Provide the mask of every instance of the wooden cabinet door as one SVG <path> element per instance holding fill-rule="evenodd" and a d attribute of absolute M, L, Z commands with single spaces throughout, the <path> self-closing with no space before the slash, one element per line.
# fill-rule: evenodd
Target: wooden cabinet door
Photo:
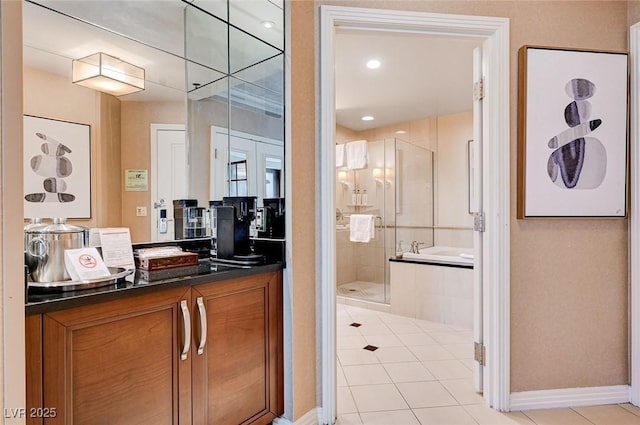
<path fill-rule="evenodd" d="M 283 413 L 282 386 L 282 287 L 280 271 L 192 287 L 192 302 L 194 313 L 194 342 L 192 364 L 192 379 L 193 425 L 211 425 L 268 424 L 277 416 Z"/>
<path fill-rule="evenodd" d="M 178 288 L 151 294 L 45 314 L 43 318 L 43 407 L 56 408 L 56 417 L 45 419 L 44 424 L 86 425 L 99 424 L 130 424 L 167 425 L 191 423 L 191 387 L 190 350 L 185 359 L 180 358 L 185 345 L 185 327 L 181 305 L 190 307 L 189 288 Z"/>

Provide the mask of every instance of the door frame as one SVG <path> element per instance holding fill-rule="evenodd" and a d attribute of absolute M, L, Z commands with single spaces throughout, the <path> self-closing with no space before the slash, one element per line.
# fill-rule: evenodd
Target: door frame
<path fill-rule="evenodd" d="M 157 189 L 156 184 L 158 168 L 157 160 L 158 146 L 158 131 L 186 131 L 186 128 L 184 124 L 174 124 L 152 123 L 150 125 L 150 174 L 150 190 L 149 192 L 150 196 L 149 203 L 150 207 L 149 214 L 150 218 L 149 221 L 150 237 L 153 241 L 156 227 L 154 219 L 156 210 L 154 204 L 157 198 Z M 170 199 L 165 207 L 169 208 L 173 208 Z"/>
<path fill-rule="evenodd" d="M 630 76 L 630 115 L 631 119 L 630 126 L 630 212 L 629 217 L 630 221 L 629 236 L 630 288 L 629 301 L 630 315 L 629 319 L 630 357 L 630 380 L 629 397 L 631 404 L 640 405 L 640 373 L 633 373 L 640 369 L 640 326 L 633 325 L 640 323 L 640 259 L 638 255 L 640 248 L 640 146 L 640 120 L 637 116 L 640 111 L 640 98 L 638 94 L 640 89 L 640 79 L 637 74 L 640 70 L 640 23 L 637 23 L 629 28 Z"/>
<path fill-rule="evenodd" d="M 486 404 L 500 411 L 508 411 L 510 394 L 510 294 L 509 290 L 510 276 L 510 188 L 509 55 L 509 18 L 440 14 L 333 6 L 321 6 L 320 49 L 320 162 L 319 224 L 316 236 L 320 243 L 318 275 L 320 288 L 320 361 L 321 407 L 318 413 L 320 424 L 332 424 L 336 416 L 336 315 L 335 208 L 335 156 L 334 141 L 335 128 L 333 59 L 335 26 L 349 26 L 353 28 L 419 32 L 450 36 L 477 37 L 484 40 L 488 48 L 485 75 L 486 98 L 483 106 L 484 114 L 483 180 L 484 184 L 483 202 L 486 218 L 485 246 L 490 254 L 483 257 L 484 303 L 484 333 L 486 344 L 486 362 L 484 399 Z"/>

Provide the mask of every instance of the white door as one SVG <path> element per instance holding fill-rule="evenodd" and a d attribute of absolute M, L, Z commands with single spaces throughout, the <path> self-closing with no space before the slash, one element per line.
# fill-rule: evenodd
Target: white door
<path fill-rule="evenodd" d="M 483 80 L 482 59 L 482 48 L 475 48 L 473 54 L 473 68 L 474 93 L 473 114 L 473 140 L 469 154 L 473 156 L 470 160 L 472 167 L 472 183 L 469 188 L 470 192 L 471 211 L 476 218 L 483 212 L 482 190 L 483 186 L 482 171 L 482 122 L 483 118 L 482 109 Z M 473 240 L 474 254 L 473 292 L 474 314 L 473 325 L 474 347 L 483 347 L 483 260 L 483 233 L 474 225 Z M 481 362 L 477 361 L 474 364 L 474 389 L 479 392 L 483 392 L 483 375 L 484 369 Z"/>
<path fill-rule="evenodd" d="M 166 241 L 175 239 L 173 215 L 173 200 L 187 198 L 185 133 L 184 126 L 176 125 L 162 125 L 154 124 L 151 129 L 152 157 L 152 175 L 151 179 L 153 208 L 151 219 L 151 241 Z"/>

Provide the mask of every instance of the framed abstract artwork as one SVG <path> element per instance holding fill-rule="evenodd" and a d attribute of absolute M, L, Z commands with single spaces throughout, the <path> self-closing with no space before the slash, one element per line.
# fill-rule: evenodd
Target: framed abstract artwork
<path fill-rule="evenodd" d="M 550 47 L 523 46 L 519 51 L 518 114 L 518 191 L 517 218 L 586 217 L 627 217 L 628 148 L 628 56 L 625 52 L 574 50 Z"/>
<path fill-rule="evenodd" d="M 91 168 L 90 129 L 89 125 L 25 115 L 24 120 L 24 217 L 29 218 L 52 218 L 57 217 L 87 219 L 91 217 Z"/>

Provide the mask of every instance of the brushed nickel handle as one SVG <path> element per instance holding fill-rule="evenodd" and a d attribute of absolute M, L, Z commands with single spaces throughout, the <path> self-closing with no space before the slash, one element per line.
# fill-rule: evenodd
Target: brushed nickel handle
<path fill-rule="evenodd" d="M 206 308 L 202 297 L 197 297 L 197 300 L 196 300 L 199 312 L 200 322 L 200 341 L 197 352 L 198 355 L 202 355 L 204 353 L 204 349 L 206 344 L 207 336 L 207 325 Z"/>
<path fill-rule="evenodd" d="M 181 355 L 181 360 L 187 360 L 187 354 L 190 348 L 191 332 L 191 322 L 189 310 L 186 299 L 180 302 L 180 307 L 182 311 L 183 320 L 184 328 L 184 342 L 183 349 Z"/>

